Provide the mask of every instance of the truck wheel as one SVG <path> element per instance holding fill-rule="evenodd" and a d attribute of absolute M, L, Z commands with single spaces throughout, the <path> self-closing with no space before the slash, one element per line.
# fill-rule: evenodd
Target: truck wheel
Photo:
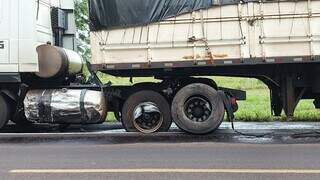
<path fill-rule="evenodd" d="M 2 129 L 8 122 L 10 118 L 10 106 L 6 99 L 0 94 L 0 129 Z"/>
<path fill-rule="evenodd" d="M 135 93 L 128 98 L 123 107 L 122 114 L 122 122 L 125 129 L 129 132 L 140 132 L 145 133 L 164 132 L 168 131 L 172 123 L 171 115 L 170 111 L 170 107 L 166 99 L 160 94 L 154 91 L 146 90 Z"/>
<path fill-rule="evenodd" d="M 172 117 L 177 126 L 183 130 L 190 133 L 195 134 L 205 134 L 210 133 L 217 129 L 221 124 L 224 118 L 225 111 L 223 102 L 215 89 L 207 85 L 199 83 L 195 83 L 184 87 L 177 93 L 173 100 L 171 112 L 172 112 Z"/>

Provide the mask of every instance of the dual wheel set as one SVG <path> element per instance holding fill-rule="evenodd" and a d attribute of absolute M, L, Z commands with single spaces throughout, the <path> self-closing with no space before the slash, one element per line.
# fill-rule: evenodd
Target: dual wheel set
<path fill-rule="evenodd" d="M 152 133 L 157 132 L 167 132 L 170 128 L 173 121 L 181 129 L 189 133 L 196 134 L 205 134 L 210 133 L 217 129 L 224 119 L 225 109 L 223 98 L 219 94 L 217 90 L 211 86 L 204 83 L 191 83 L 193 84 L 186 85 L 176 92 L 176 94 L 171 98 L 164 96 L 161 92 L 154 89 L 152 90 L 141 90 L 130 95 L 124 103 L 122 107 L 121 120 L 124 127 L 127 131 L 132 132 Z M 10 119 L 12 119 L 13 110 L 11 101 L 4 95 L 0 93 L 0 129 L 5 126 Z M 20 124 L 24 123 L 23 119 L 15 123 Z"/>
<path fill-rule="evenodd" d="M 177 126 L 184 131 L 194 134 L 205 134 L 210 133 L 217 129 L 221 124 L 224 118 L 225 110 L 223 100 L 216 89 L 208 85 L 200 83 L 193 83 L 184 87 L 177 92 L 173 99 L 169 100 L 158 92 L 153 90 L 142 90 L 131 95 L 124 104 L 122 110 L 122 121 L 123 125 L 127 131 L 132 132 L 152 133 L 157 132 L 168 132 L 173 120 Z"/>

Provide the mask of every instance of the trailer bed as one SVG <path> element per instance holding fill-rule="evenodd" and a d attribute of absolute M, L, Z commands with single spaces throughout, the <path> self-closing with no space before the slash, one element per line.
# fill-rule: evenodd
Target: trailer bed
<path fill-rule="evenodd" d="M 206 9 L 202 9 L 145 25 L 128 27 L 99 30 L 91 32 L 92 58 L 92 65 L 93 69 L 106 72 L 118 71 L 118 75 L 126 75 L 127 70 L 186 68 L 221 66 L 292 63 L 320 62 L 320 1 L 316 0 L 308 1 L 285 1 L 241 2 L 224 5 L 213 5 Z"/>

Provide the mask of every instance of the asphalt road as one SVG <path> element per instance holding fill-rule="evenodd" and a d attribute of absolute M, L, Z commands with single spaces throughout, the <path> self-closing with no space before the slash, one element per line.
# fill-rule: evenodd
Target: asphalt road
<path fill-rule="evenodd" d="M 267 129 L 254 130 L 250 133 L 275 132 L 264 137 L 252 137 L 240 135 L 223 128 L 215 134 L 200 137 L 192 136 L 178 132 L 142 136 L 138 134 L 99 133 L 56 133 L 46 134 L 45 138 L 41 138 L 41 134 L 36 138 L 37 133 L 23 135 L 28 136 L 35 140 L 10 142 L 7 138 L 9 134 L 0 134 L 0 180 L 15 179 L 19 180 L 28 179 L 32 180 L 43 179 L 55 180 L 72 179 L 146 179 L 181 179 L 185 180 L 204 179 L 279 179 L 283 180 L 320 179 L 320 146 L 317 134 L 318 125 L 305 124 L 295 124 L 294 127 L 310 127 L 302 130 L 291 129 L 292 124 L 282 126 L 288 129 L 283 129 L 271 124 Z M 245 123 L 241 125 L 242 130 L 246 129 Z M 310 134 L 299 134 L 302 132 L 314 132 Z M 12 136 L 20 137 L 13 132 Z M 299 136 L 293 136 L 297 131 Z M 253 123 L 246 127 L 252 127 Z M 80 137 L 75 139 L 73 135 Z M 87 135 L 93 137 L 88 139 Z M 1 141 L 4 136 L 5 141 Z"/>

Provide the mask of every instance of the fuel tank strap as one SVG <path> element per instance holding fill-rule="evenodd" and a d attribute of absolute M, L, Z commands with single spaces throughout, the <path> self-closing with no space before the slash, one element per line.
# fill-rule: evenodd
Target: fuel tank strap
<path fill-rule="evenodd" d="M 41 118 L 43 122 L 52 122 L 53 124 L 53 120 L 51 116 L 51 108 L 50 103 L 51 105 L 52 94 L 51 90 L 44 90 L 39 100 L 39 114 L 40 120 Z"/>
<path fill-rule="evenodd" d="M 88 116 L 87 112 L 85 108 L 85 102 L 84 104 L 85 98 L 85 96 L 88 90 L 86 89 L 85 89 L 81 91 L 80 98 L 80 109 L 82 121 L 83 124 L 85 124 L 88 118 Z"/>

